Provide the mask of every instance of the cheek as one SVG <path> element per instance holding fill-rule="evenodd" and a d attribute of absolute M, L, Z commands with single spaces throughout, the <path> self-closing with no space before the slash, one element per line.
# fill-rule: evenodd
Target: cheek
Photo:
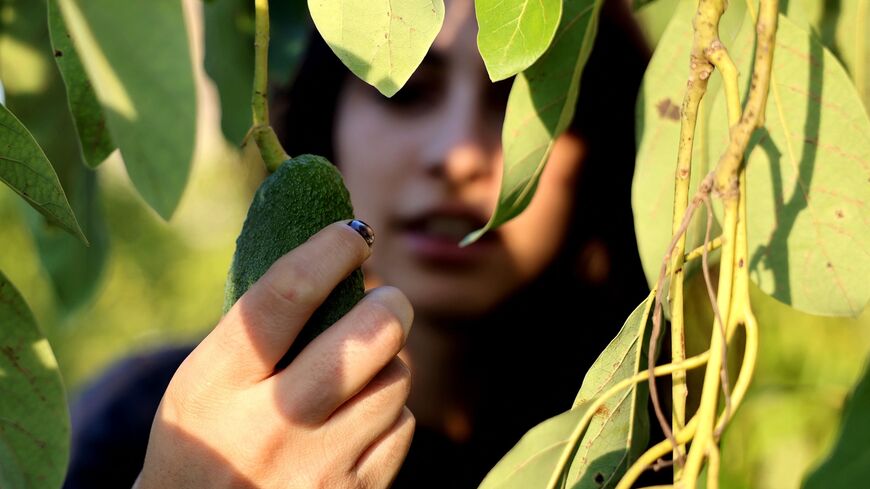
<path fill-rule="evenodd" d="M 574 200 L 574 192 L 584 153 L 582 141 L 571 135 L 563 135 L 557 142 L 540 180 L 536 194 L 527 209 L 518 217 L 504 226 L 504 237 L 509 252 L 513 259 L 522 278 L 526 280 L 534 278 L 554 259 L 567 234 Z"/>
<path fill-rule="evenodd" d="M 356 214 L 377 229 L 383 226 L 381 211 L 384 205 L 382 199 L 393 184 L 392 178 L 395 174 L 393 162 L 401 161 L 400 148 L 386 140 L 393 130 L 389 122 L 367 104 L 364 97 L 350 89 L 340 99 L 334 135 L 337 160 L 347 187 L 351 194 Z"/>

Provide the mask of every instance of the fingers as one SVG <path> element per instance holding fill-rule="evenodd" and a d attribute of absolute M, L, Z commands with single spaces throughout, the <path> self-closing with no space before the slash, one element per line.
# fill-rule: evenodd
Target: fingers
<path fill-rule="evenodd" d="M 279 384 L 276 389 L 283 397 L 281 404 L 287 407 L 287 416 L 301 423 L 320 423 L 330 416 L 337 408 L 359 392 L 392 360 L 403 347 L 413 319 L 413 312 L 407 299 L 397 288 L 383 287 L 372 291 L 343 318 L 309 344 L 289 366 L 270 380 Z"/>
<path fill-rule="evenodd" d="M 347 445 L 352 453 L 361 454 L 394 425 L 401 415 L 410 392 L 411 384 L 411 373 L 407 366 L 395 356 L 392 361 L 359 393 L 339 408 L 325 423 L 330 434 L 330 438 Z"/>
<path fill-rule="evenodd" d="M 357 479 L 361 482 L 364 488 L 385 489 L 390 486 L 406 456 L 410 447 L 415 425 L 415 420 L 410 410 L 406 406 L 396 423 L 386 433 L 364 452 L 357 463 L 356 468 Z"/>
<path fill-rule="evenodd" d="M 245 293 L 192 355 L 192 362 L 202 358 L 203 365 L 210 370 L 223 364 L 222 375 L 231 370 L 234 377 L 256 382 L 272 374 L 277 363 L 287 351 L 298 333 L 316 308 L 321 304 L 338 283 L 359 267 L 370 254 L 370 249 L 365 239 L 344 221 L 326 227 L 301 245 L 275 262 L 265 274 Z"/>

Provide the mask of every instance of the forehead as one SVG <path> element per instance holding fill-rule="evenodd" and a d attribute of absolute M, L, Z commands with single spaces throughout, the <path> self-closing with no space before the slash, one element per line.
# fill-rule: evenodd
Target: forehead
<path fill-rule="evenodd" d="M 467 55 L 472 54 L 478 57 L 476 44 L 477 26 L 474 10 L 474 0 L 445 0 L 445 17 L 442 28 L 432 46 L 432 50 L 445 55 Z"/>

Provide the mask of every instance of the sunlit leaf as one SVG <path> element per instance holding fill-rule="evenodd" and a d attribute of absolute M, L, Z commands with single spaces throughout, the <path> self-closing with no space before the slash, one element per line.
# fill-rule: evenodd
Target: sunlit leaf
<path fill-rule="evenodd" d="M 14 488 L 19 487 L 30 489 L 57 489 L 63 481 L 68 460 L 70 427 L 65 394 L 54 356 L 48 343 L 38 328 L 31 312 L 21 296 L 4 275 L 0 272 L 0 469 L 0 480 Z"/>
<path fill-rule="evenodd" d="M 836 487 L 844 488 L 865 486 L 870 478 L 870 415 L 870 364 L 868 364 L 863 376 L 856 386 L 844 410 L 839 438 L 828 458 L 810 474 L 803 485 L 803 489 L 820 489 Z"/>
<path fill-rule="evenodd" d="M 531 66 L 547 49 L 552 41 L 557 30 L 562 12 L 562 0 L 475 0 L 475 9 L 479 27 L 478 38 L 478 46 L 490 77 L 494 81 L 505 79 Z"/>
<path fill-rule="evenodd" d="M 646 336 L 643 320 L 649 304 L 647 299 L 631 314 L 616 337 L 600 355 L 588 372 L 572 409 L 540 424 L 525 434 L 517 444 L 490 472 L 479 487 L 483 489 L 528 489 L 543 488 L 556 470 L 559 459 L 567 448 L 571 435 L 595 399 L 618 383 L 638 372 L 645 357 L 642 338 Z M 646 417 L 646 387 L 642 384 L 627 389 L 609 399 L 597 409 L 574 454 L 567 476 L 567 486 L 576 489 L 612 487 L 646 444 L 648 435 L 648 421 Z"/>
<path fill-rule="evenodd" d="M 638 139 L 638 150 L 632 187 L 632 203 L 637 244 L 644 271 L 651 286 L 656 282 L 672 234 L 674 184 L 681 125 L 681 108 L 689 74 L 689 56 L 693 37 L 692 20 L 697 4 L 689 1 L 679 2 L 647 68 L 637 101 L 636 132 Z M 721 91 L 721 78 L 715 71 L 708 83 L 707 91 L 702 103 L 694 136 L 693 155 L 690 195 L 694 194 L 700 181 L 716 163 L 708 157 L 707 146 L 710 107 Z M 720 38 L 728 45 L 744 22 L 745 12 L 741 2 L 737 2 L 729 8 L 720 23 Z M 686 249 L 690 250 L 702 243 L 705 230 L 705 214 L 702 208 L 688 230 Z"/>
<path fill-rule="evenodd" d="M 115 148 L 102 110 L 79 57 L 74 48 L 57 6 L 57 0 L 47 0 L 49 26 L 54 57 L 65 81 L 69 106 L 73 116 L 84 160 L 92 169 L 102 163 Z"/>
<path fill-rule="evenodd" d="M 865 0 L 843 0 L 831 1 L 809 0 L 793 0 L 788 3 L 789 10 L 797 10 L 793 4 L 802 8 L 809 23 L 824 45 L 833 52 L 844 65 L 855 83 L 864 82 L 858 89 L 868 111 L 870 111 L 870 3 Z M 793 16 L 789 15 L 790 20 L 796 20 Z"/>
<path fill-rule="evenodd" d="M 870 219 L 870 184 L 870 120 L 847 73 L 833 55 L 811 35 L 781 15 L 774 58 L 774 71 L 766 113 L 765 129 L 757 131 L 748 150 L 748 228 L 750 277 L 767 293 L 799 310 L 820 315 L 858 315 L 870 298 Z M 748 82 L 754 46 L 754 27 L 748 22 L 730 50 L 743 76 L 744 87 Z M 718 158 L 725 148 L 728 132 L 724 103 L 720 96 L 711 114 L 709 150 L 712 158 Z"/>
<path fill-rule="evenodd" d="M 343 63 L 358 77 L 377 88 L 381 93 L 389 97 L 396 93 L 407 81 L 425 56 L 441 27 L 444 17 L 444 0 L 425 0 L 416 2 L 383 0 L 309 0 L 308 4 L 313 21 L 320 34 Z"/>
<path fill-rule="evenodd" d="M 682 0 L 656 0 L 656 1 L 648 3 L 635 11 L 634 16 L 644 37 L 651 48 L 655 48 L 674 14 Z"/>
<path fill-rule="evenodd" d="M 53 223 L 65 229 L 86 243 L 86 239 L 69 204 L 55 172 L 42 150 L 27 129 L 5 106 L 0 106 L 0 180 L 11 188 Z"/>
<path fill-rule="evenodd" d="M 502 134 L 502 143 L 504 150 L 504 164 L 500 194 L 494 214 L 483 228 L 472 233 L 463 240 L 463 244 L 471 244 L 487 231 L 497 227 L 521 213 L 531 201 L 555 140 L 568 127 L 575 111 L 581 75 L 592 48 L 597 28 L 598 14 L 603 0 L 578 0 L 565 3 L 561 21 L 551 47 L 536 63 L 516 77 L 509 97 Z"/>
<path fill-rule="evenodd" d="M 73 42 L 104 111 L 112 139 L 119 147 L 132 182 L 145 200 L 164 218 L 169 218 L 177 206 L 187 181 L 196 140 L 196 97 L 191 56 L 182 4 L 176 0 L 129 1 L 121 2 L 110 0 L 57 0 Z"/>

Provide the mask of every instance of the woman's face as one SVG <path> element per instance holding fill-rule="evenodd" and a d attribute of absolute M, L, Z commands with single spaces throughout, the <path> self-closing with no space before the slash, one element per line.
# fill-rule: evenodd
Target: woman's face
<path fill-rule="evenodd" d="M 349 77 L 340 96 L 335 131 L 337 158 L 353 201 L 356 215 L 373 226 L 377 234 L 375 249 L 365 271 L 379 282 L 397 286 L 405 292 L 421 317 L 468 318 L 483 314 L 538 276 L 555 256 L 566 233 L 576 179 L 585 148 L 577 137 L 565 134 L 557 140 L 533 201 L 524 213 L 467 248 L 458 248 L 457 243 L 468 233 L 482 226 L 494 210 L 499 192 L 502 160 L 500 134 L 510 81 L 494 85 L 488 79 L 476 45 L 476 26 L 472 0 L 448 0 L 444 25 L 429 54 L 407 85 L 390 100 L 354 77 Z"/>

